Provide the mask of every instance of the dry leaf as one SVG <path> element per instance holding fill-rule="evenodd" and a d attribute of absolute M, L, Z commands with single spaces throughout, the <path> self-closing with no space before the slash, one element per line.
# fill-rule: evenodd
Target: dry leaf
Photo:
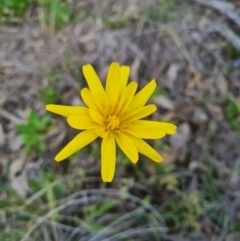
<path fill-rule="evenodd" d="M 200 19 L 200 21 L 198 23 L 199 28 L 202 30 L 208 25 L 211 23 L 211 20 L 205 16 L 202 16 Z"/>
<path fill-rule="evenodd" d="M 185 123 L 184 123 L 179 126 L 178 125 L 177 133 L 171 136 L 170 139 L 171 146 L 176 149 L 179 149 L 186 148 L 188 142 L 190 138 L 190 129 L 189 124 Z"/>
<path fill-rule="evenodd" d="M 198 73 L 199 74 L 195 74 L 193 78 L 189 81 L 185 89 L 185 93 L 186 93 L 190 90 L 194 88 L 201 79 L 202 78 L 202 74 Z"/>
<path fill-rule="evenodd" d="M 218 88 L 221 92 L 221 94 L 226 96 L 228 93 L 228 87 L 226 79 L 224 76 L 225 75 L 220 74 L 217 80 L 217 84 Z"/>
<path fill-rule="evenodd" d="M 202 163 L 198 161 L 191 161 L 191 162 L 188 168 L 189 168 L 190 171 L 200 171 L 204 173 L 206 173 L 208 170 L 208 168 Z"/>
<path fill-rule="evenodd" d="M 197 109 L 194 114 L 194 117 L 193 118 L 194 122 L 198 124 L 203 123 L 207 121 L 209 120 L 207 119 L 209 119 L 207 114 L 202 109 L 198 108 Z"/>
<path fill-rule="evenodd" d="M 187 145 L 190 138 L 190 128 L 188 124 L 186 123 L 182 123 L 178 128 L 177 133 L 170 137 L 171 150 L 170 155 L 168 158 L 168 162 L 172 162 L 177 160 L 181 162 L 183 162 L 185 158 L 187 151 Z"/>
<path fill-rule="evenodd" d="M 174 84 L 175 80 L 176 81 L 178 74 L 178 70 L 179 72 L 180 66 L 177 64 L 171 64 L 167 71 L 167 75 L 166 73 L 167 76 L 169 88 L 172 88 Z"/>
<path fill-rule="evenodd" d="M 153 97 L 152 102 L 158 107 L 163 108 L 169 110 L 174 110 L 174 106 L 173 102 L 169 99 L 165 97 L 161 96 L 158 96 L 154 98 Z"/>
<path fill-rule="evenodd" d="M 25 198 L 30 191 L 30 189 L 28 184 L 28 180 L 26 170 L 24 167 L 25 165 L 26 158 L 24 155 L 20 155 L 19 158 L 15 159 L 12 163 L 10 167 L 10 179 L 12 188 L 21 196 Z"/>
<path fill-rule="evenodd" d="M 215 119 L 219 121 L 225 120 L 224 119 L 224 115 L 223 110 L 220 106 L 214 105 L 208 105 L 208 108 L 210 112 Z"/>

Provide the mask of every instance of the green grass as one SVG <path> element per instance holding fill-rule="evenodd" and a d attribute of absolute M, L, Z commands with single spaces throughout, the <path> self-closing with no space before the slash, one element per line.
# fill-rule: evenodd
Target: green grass
<path fill-rule="evenodd" d="M 22 239 L 20 238 L 24 235 L 25 231 L 26 230 L 20 229 L 12 229 L 8 231 L 4 231 L 0 233 L 0 240 L 3 241 L 13 241 L 17 240 L 15 241 Z"/>
<path fill-rule="evenodd" d="M 224 107 L 225 117 L 227 121 L 230 125 L 233 131 L 240 132 L 240 107 L 230 98 L 228 98 L 224 100 Z"/>
<path fill-rule="evenodd" d="M 240 58 L 240 48 L 237 48 L 234 46 L 225 42 L 223 43 L 221 43 L 221 45 L 222 53 L 224 57 L 227 60 L 231 60 L 229 61 L 235 60 Z"/>
<path fill-rule="evenodd" d="M 68 24 L 69 24 L 72 19 L 72 9 L 70 5 L 66 2 L 62 2 L 59 0 L 0 0 L 0 23 L 17 23 L 22 21 L 25 17 L 30 8 L 38 11 L 40 19 L 47 25 L 49 29 L 54 31 L 59 30 L 63 28 Z M 82 21 L 85 17 L 82 11 L 80 14 L 75 17 L 75 22 Z"/>
<path fill-rule="evenodd" d="M 87 12 L 85 11 L 80 11 L 74 18 L 73 22 L 75 23 L 80 22 L 86 19 L 87 15 Z"/>
<path fill-rule="evenodd" d="M 49 82 L 49 86 L 47 88 L 43 88 L 41 92 L 41 99 L 44 104 L 55 104 L 59 101 L 60 97 L 56 90 L 56 86 L 59 80 L 59 78 L 58 73 L 54 73 L 53 71 L 48 71 L 46 74 L 46 78 L 47 78 Z"/>
<path fill-rule="evenodd" d="M 38 4 L 41 9 L 43 20 L 51 30 L 59 30 L 63 28 L 68 24 L 69 24 L 72 16 L 72 9 L 70 5 L 68 3 L 55 0 L 38 0 Z"/>
<path fill-rule="evenodd" d="M 10 187 L 1 183 L 0 202 L 0 217 L 5 217 L 11 230 L 0 230 L 0 241 L 19 241 L 29 230 L 33 229 L 26 240 L 43 240 L 43 233 L 46 232 L 53 240 L 57 240 L 57 234 L 67 232 L 64 228 L 68 228 L 77 234 L 72 240 L 79 240 L 81 236 L 85 235 L 90 238 L 95 236 L 95 240 L 110 239 L 114 236 L 126 240 L 136 240 L 128 234 L 129 230 L 140 229 L 144 226 L 155 228 L 164 227 L 165 223 L 171 233 L 180 233 L 186 236 L 192 232 L 199 232 L 202 227 L 202 220 L 207 219 L 216 225 L 216 234 L 227 232 L 225 224 L 229 225 L 231 230 L 239 231 L 240 224 L 239 220 L 233 220 L 230 224 L 223 214 L 228 212 L 228 204 L 224 199 L 225 192 L 219 188 L 219 181 L 224 178 L 219 176 L 208 162 L 207 171 L 201 174 L 188 170 L 184 163 L 169 163 L 165 165 L 152 163 L 141 156 L 141 160 L 134 166 L 123 153 L 119 151 L 117 171 L 123 176 L 116 175 L 116 183 L 112 184 L 121 191 L 111 189 L 109 185 L 104 185 L 99 177 L 87 177 L 77 159 L 80 153 L 75 153 L 72 157 L 75 161 L 70 164 L 67 177 L 57 173 L 56 169 L 47 168 L 45 164 L 41 167 L 37 176 L 29 182 L 33 195 L 25 200 L 18 196 Z M 84 11 L 80 12 L 75 18 L 73 14 L 73 10 L 68 3 L 55 0 L 34 0 L 30 1 L 12 0 L 4 0 L 0 5 L 1 21 L 8 23 L 18 22 L 24 19 L 27 11 L 32 8 L 39 10 L 43 23 L 52 31 L 61 29 L 71 23 L 82 21 L 89 15 Z M 25 145 L 25 152 L 29 155 L 38 153 L 41 157 L 47 149 L 45 138 L 48 130 L 52 128 L 50 115 L 41 116 L 35 111 L 31 111 L 26 124 L 17 126 L 17 130 Z M 60 102 L 60 94 L 56 90 L 57 84 L 63 72 L 72 76 L 82 86 L 83 78 L 71 54 L 66 53 L 64 66 L 59 70 L 53 69 L 45 75 L 49 82 L 49 87 L 41 90 L 41 101 L 45 104 L 56 104 Z M 160 0 L 158 6 L 149 9 L 145 12 L 148 20 L 163 22 L 175 21 L 184 7 L 177 5 L 179 1 L 175 0 Z M 233 99 L 228 98 L 222 102 L 226 121 L 230 124 L 233 131 L 240 131 L 240 109 Z M 110 30 L 125 28 L 127 24 L 125 20 L 112 18 L 105 15 L 101 17 L 106 28 Z M 81 158 L 90 161 L 99 161 L 99 146 L 97 145 L 86 151 L 81 151 Z M 142 199 L 130 195 L 129 187 L 137 183 L 141 185 L 148 191 Z M 234 49 L 226 49 L 225 57 L 232 60 L 240 56 L 239 52 Z M 162 149 L 166 153 L 171 153 L 169 143 L 155 142 L 157 149 Z M 161 86 L 157 87 L 151 98 L 158 96 L 168 96 L 168 94 Z M 139 75 L 143 76 L 146 72 L 148 66 L 142 65 L 138 70 Z M 193 180 L 188 179 L 194 179 L 197 183 L 196 188 L 192 190 L 190 184 L 184 184 Z M 160 233 L 155 236 L 149 233 L 149 240 L 158 240 Z M 135 188 L 137 195 L 142 192 Z M 44 220 L 44 222 L 38 224 L 38 220 Z M 188 176 L 185 181 L 186 172 Z M 157 197 L 157 202 L 153 200 Z"/>
<path fill-rule="evenodd" d="M 113 20 L 109 18 L 108 17 L 103 15 L 102 18 L 101 16 L 102 21 L 107 28 L 112 30 L 121 29 L 125 28 L 127 23 L 126 22 L 124 19 L 117 20 Z"/>
<path fill-rule="evenodd" d="M 0 23 L 13 23 L 21 21 L 24 17 L 28 8 L 34 3 L 34 0 L 1 0 L 0 3 Z"/>
<path fill-rule="evenodd" d="M 147 19 L 151 20 L 152 21 L 157 21 L 166 23 L 172 21 L 176 20 L 176 18 L 178 18 L 182 15 L 186 14 L 187 8 L 187 7 L 182 1 L 181 4 L 177 4 L 180 2 L 177 0 L 159 0 L 159 1 L 158 5 L 148 8 L 146 12 Z"/>
<path fill-rule="evenodd" d="M 131 227 L 125 226 L 125 222 L 135 223 L 132 228 L 137 230 L 136 225 L 140 227 L 145 223 L 146 227 L 159 229 L 163 226 L 160 215 L 149 203 L 131 195 L 124 191 L 103 188 L 99 189 L 83 189 L 78 186 L 72 186 L 71 183 L 81 178 L 81 182 L 91 183 L 89 178 L 83 178 L 76 173 L 73 173 L 61 178 L 60 176 L 48 168 L 44 168 L 34 180 L 30 181 L 30 186 L 35 195 L 25 200 L 23 200 L 12 191 L 10 186 L 2 185 L 2 191 L 7 194 L 0 196 L 0 212 L 3 210 L 8 221 L 15 219 L 14 224 L 16 228 L 11 227 L 12 232 L 6 231 L 1 232 L 1 240 L 18 241 L 24 237 L 24 240 L 32 240 L 36 237 L 40 237 L 36 240 L 43 240 L 40 238 L 44 233 L 50 236 L 58 235 L 59 227 L 68 227 L 68 230 L 73 230 L 80 235 L 78 238 L 83 236 L 100 238 L 118 236 L 116 235 L 124 236 L 127 240 L 131 240 L 131 235 L 127 234 Z M 128 206 L 128 202 L 132 203 L 127 210 L 120 208 Z M 131 212 L 131 205 L 136 206 Z M 149 230 L 148 235 L 154 236 Z M 11 202 L 7 201 L 11 196 Z M 105 216 L 109 218 L 104 219 Z"/>
<path fill-rule="evenodd" d="M 168 93 L 159 85 L 157 85 L 157 86 L 152 95 L 151 94 L 151 99 L 158 96 L 168 97 Z"/>
<path fill-rule="evenodd" d="M 31 111 L 28 118 L 28 123 L 26 124 L 21 124 L 17 126 L 17 130 L 19 134 L 20 137 L 24 142 L 26 153 L 30 155 L 36 153 L 40 155 L 42 155 L 46 149 L 45 138 L 45 133 L 47 129 L 50 125 L 51 117 L 50 115 L 45 115 L 44 117 L 40 117 L 35 111 Z"/>

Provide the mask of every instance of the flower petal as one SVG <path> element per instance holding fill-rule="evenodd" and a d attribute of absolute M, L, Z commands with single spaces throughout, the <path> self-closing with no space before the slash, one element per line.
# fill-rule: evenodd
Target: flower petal
<path fill-rule="evenodd" d="M 131 126 L 125 131 L 136 137 L 146 139 L 159 139 L 165 136 L 166 134 L 166 132 L 162 130 L 161 130 L 157 132 L 147 130 L 149 129 L 144 129 L 137 127 Z"/>
<path fill-rule="evenodd" d="M 156 162 L 158 162 L 158 163 L 163 161 L 163 158 L 147 143 L 143 140 L 139 138 L 135 137 L 131 135 L 127 135 L 131 140 L 136 147 L 138 151 L 138 152 L 146 156 Z"/>
<path fill-rule="evenodd" d="M 89 89 L 85 88 L 83 89 L 82 89 L 80 93 L 83 100 L 86 105 L 90 108 L 98 112 L 101 112 L 101 107 L 93 100 L 95 99 L 93 95 L 90 91 Z"/>
<path fill-rule="evenodd" d="M 92 119 L 93 120 L 100 125 L 104 125 L 105 121 L 105 118 L 100 114 L 92 109 L 89 109 L 89 113 Z"/>
<path fill-rule="evenodd" d="M 98 128 L 95 130 L 97 135 L 102 138 L 105 138 L 109 135 L 110 131 L 105 127 L 101 127 L 103 128 Z"/>
<path fill-rule="evenodd" d="M 114 138 L 112 134 L 111 134 L 102 140 L 101 151 L 101 175 L 104 182 L 111 182 L 114 176 L 116 163 L 116 146 Z"/>
<path fill-rule="evenodd" d="M 131 139 L 124 134 L 119 131 L 115 131 L 114 134 L 114 136 L 118 145 L 128 158 L 134 163 L 136 163 L 137 162 L 139 157 L 138 156 L 138 152 L 136 147 L 131 140 Z"/>
<path fill-rule="evenodd" d="M 94 121 L 93 120 L 89 114 L 87 115 L 81 116 L 77 115 L 69 116 L 67 119 L 68 124 L 72 127 L 76 129 L 82 130 L 86 129 L 90 129 L 97 128 L 100 126 Z"/>
<path fill-rule="evenodd" d="M 87 112 L 88 114 L 88 109 L 86 107 L 76 106 L 68 106 L 60 105 L 48 104 L 50 105 L 46 105 L 46 110 L 47 110 L 56 114 L 57 114 L 68 117 L 68 116 L 75 115 L 86 115 Z"/>
<path fill-rule="evenodd" d="M 156 87 L 156 82 L 153 78 L 153 80 L 147 84 L 144 88 L 135 95 L 132 101 L 129 105 L 127 111 L 128 109 L 128 113 L 131 113 L 137 109 L 144 106 L 147 102 L 150 97 L 154 91 Z"/>
<path fill-rule="evenodd" d="M 114 62 L 110 65 L 108 72 L 106 83 L 106 93 L 108 102 L 108 106 L 109 105 L 115 106 L 117 100 L 119 96 L 120 80 L 120 66 L 118 63 Z"/>
<path fill-rule="evenodd" d="M 126 131 L 132 135 L 139 138 L 148 139 L 158 139 L 163 137 L 167 134 L 171 135 L 175 133 L 176 131 L 176 126 L 172 124 L 168 123 L 152 121 L 140 120 L 138 120 L 134 122 L 134 123 L 130 125 Z"/>
<path fill-rule="evenodd" d="M 120 112 L 125 110 L 133 98 L 134 95 L 137 89 L 138 84 L 135 82 L 131 82 L 125 89 L 123 93 L 119 102 L 118 108 L 116 112 L 116 114 L 117 116 Z"/>
<path fill-rule="evenodd" d="M 130 72 L 130 67 L 128 66 L 121 66 L 120 69 L 120 77 L 121 75 L 120 82 L 119 95 L 120 97 L 123 93 L 125 88 L 126 88 Z"/>
<path fill-rule="evenodd" d="M 120 120 L 122 124 L 143 118 L 150 115 L 151 114 L 156 111 L 157 107 L 153 104 L 150 105 L 147 105 L 138 109 L 132 113 L 127 114 L 123 112 L 122 113 L 120 117 Z"/>
<path fill-rule="evenodd" d="M 55 159 L 57 162 L 61 161 L 65 159 L 71 155 L 75 152 L 79 150 L 87 145 L 96 139 L 98 136 L 95 131 L 96 130 L 87 130 L 85 131 L 84 131 L 79 134 L 72 140 L 56 155 Z"/>
<path fill-rule="evenodd" d="M 95 99 L 97 99 L 101 105 L 102 106 L 106 104 L 106 97 L 104 89 L 100 80 L 92 66 L 89 64 L 82 66 L 83 73 L 85 77 L 88 84 L 89 88 Z"/>

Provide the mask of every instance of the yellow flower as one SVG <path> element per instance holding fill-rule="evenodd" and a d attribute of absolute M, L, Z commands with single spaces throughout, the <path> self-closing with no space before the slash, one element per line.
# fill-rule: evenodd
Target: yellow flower
<path fill-rule="evenodd" d="M 101 174 L 104 182 L 111 182 L 114 176 L 116 161 L 116 143 L 130 160 L 135 164 L 139 158 L 138 152 L 148 157 L 156 162 L 161 162 L 163 159 L 155 150 L 142 139 L 158 139 L 163 137 L 167 134 L 174 134 L 176 131 L 176 126 L 172 124 L 168 123 L 144 120 L 140 120 L 156 111 L 156 106 L 152 104 L 145 105 L 156 87 L 156 81 L 153 80 L 149 83 L 140 91 L 135 95 L 138 86 L 137 82 L 133 81 L 127 84 L 130 71 L 129 66 L 121 66 L 115 62 L 110 65 L 108 72 L 105 89 L 104 89 L 100 80 L 94 70 L 92 66 L 88 64 L 83 66 L 83 73 L 87 81 L 89 88 L 82 89 L 80 93 L 83 100 L 87 107 L 77 106 L 47 105 L 46 109 L 54 113 L 67 117 L 67 121 L 70 126 L 74 128 L 82 131 L 58 153 L 54 160 L 61 161 L 87 145 L 99 137 L 102 137 L 101 148 Z"/>

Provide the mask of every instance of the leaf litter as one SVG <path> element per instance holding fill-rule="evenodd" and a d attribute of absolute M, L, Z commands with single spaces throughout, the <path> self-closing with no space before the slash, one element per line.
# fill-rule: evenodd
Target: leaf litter
<path fill-rule="evenodd" d="M 47 166 L 60 175 L 68 175 L 81 166 L 87 178 L 99 176 L 98 169 L 99 161 L 89 149 L 83 150 L 80 156 L 75 156 L 73 162 L 66 164 L 56 164 L 52 157 L 75 135 L 74 131 L 68 131 L 66 124 L 56 117 L 52 118 L 52 127 L 45 134 L 47 148 L 43 156 L 44 161 L 36 155 L 24 157 L 24 146 L 18 139 L 16 128 L 18 124 L 27 122 L 27 117 L 24 113 L 34 110 L 41 115 L 45 115 L 44 108 L 40 93 L 53 85 L 60 97 L 57 103 L 69 105 L 82 103 L 75 97 L 79 95 L 79 89 L 85 86 L 80 67 L 87 62 L 93 64 L 103 80 L 110 62 L 115 61 L 132 66 L 131 78 L 138 81 L 142 87 L 147 79 L 155 78 L 167 96 L 160 91 L 151 101 L 157 105 L 160 111 L 151 118 L 171 120 L 179 126 L 179 132 L 169 139 L 154 144 L 164 155 L 166 164 L 156 170 L 149 167 L 150 176 L 144 176 L 130 165 L 121 165 L 117 179 L 122 181 L 111 185 L 118 190 L 130 190 L 131 180 L 151 190 L 150 203 L 156 207 L 161 207 L 176 195 L 185 196 L 192 189 L 200 193 L 197 197 L 202 203 L 203 212 L 197 217 L 198 227 L 189 232 L 191 221 L 177 228 L 172 224 L 174 219 L 166 218 L 167 224 L 160 224 L 170 230 L 161 230 L 163 240 L 229 240 L 239 234 L 239 213 L 240 203 L 238 191 L 240 184 L 238 176 L 240 135 L 236 127 L 240 121 L 237 112 L 231 118 L 232 103 L 224 100 L 229 99 L 239 107 L 240 100 L 239 69 L 232 64 L 236 57 L 231 55 L 229 46 L 236 46 L 240 38 L 234 24 L 239 24 L 236 13 L 240 6 L 228 2 L 225 11 L 219 1 L 185 1 L 190 10 L 183 18 L 165 23 L 147 18 L 145 10 L 157 4 L 154 0 L 144 3 L 138 0 L 122 2 L 105 0 L 98 3 L 94 1 L 72 1 L 75 7 L 74 11 L 87 11 L 87 17 L 81 22 L 71 23 L 60 31 L 54 32 L 42 27 L 36 18 L 29 16 L 21 25 L 0 25 L 0 167 L 0 180 L 7 180 L 24 199 L 31 194 L 29 183 Z M 80 179 L 74 184 L 84 190 L 98 188 L 102 185 L 99 180 L 82 184 Z M 132 207 L 125 199 L 116 207 L 119 212 Z M 223 211 L 222 206 L 218 206 L 219 198 L 216 190 L 222 193 L 220 197 L 230 207 Z M 135 185 L 135 193 L 143 198 L 149 196 Z M 73 213 L 77 204 L 64 209 L 63 214 Z M 140 160 L 137 169 L 143 172 L 147 169 Z M 173 193 L 168 189 L 169 185 L 175 185 L 179 193 Z M 125 27 L 118 29 L 116 23 L 121 20 L 125 22 Z M 106 24 L 103 15 L 115 24 Z M 97 238 L 88 233 L 85 240 Z M 96 196 L 96 200 L 109 196 L 106 188 L 105 197 Z M 233 20 L 231 24 L 221 18 L 224 17 Z M 172 208 L 167 207 L 175 215 L 179 215 Z M 227 46 L 227 52 L 223 51 L 222 46 Z M 164 185 L 157 180 L 161 179 L 165 180 Z M 59 234 L 63 227 L 57 226 Z M 226 212 L 224 217 L 220 211 Z M 133 228 L 134 222 L 128 226 Z M 190 210 L 187 217 L 191 217 Z M 30 176 L 31 171 L 36 173 Z M 207 213 L 208 208 L 212 214 Z M 232 229 L 233 224 L 237 227 Z M 217 221 L 218 216 L 221 222 Z"/>

